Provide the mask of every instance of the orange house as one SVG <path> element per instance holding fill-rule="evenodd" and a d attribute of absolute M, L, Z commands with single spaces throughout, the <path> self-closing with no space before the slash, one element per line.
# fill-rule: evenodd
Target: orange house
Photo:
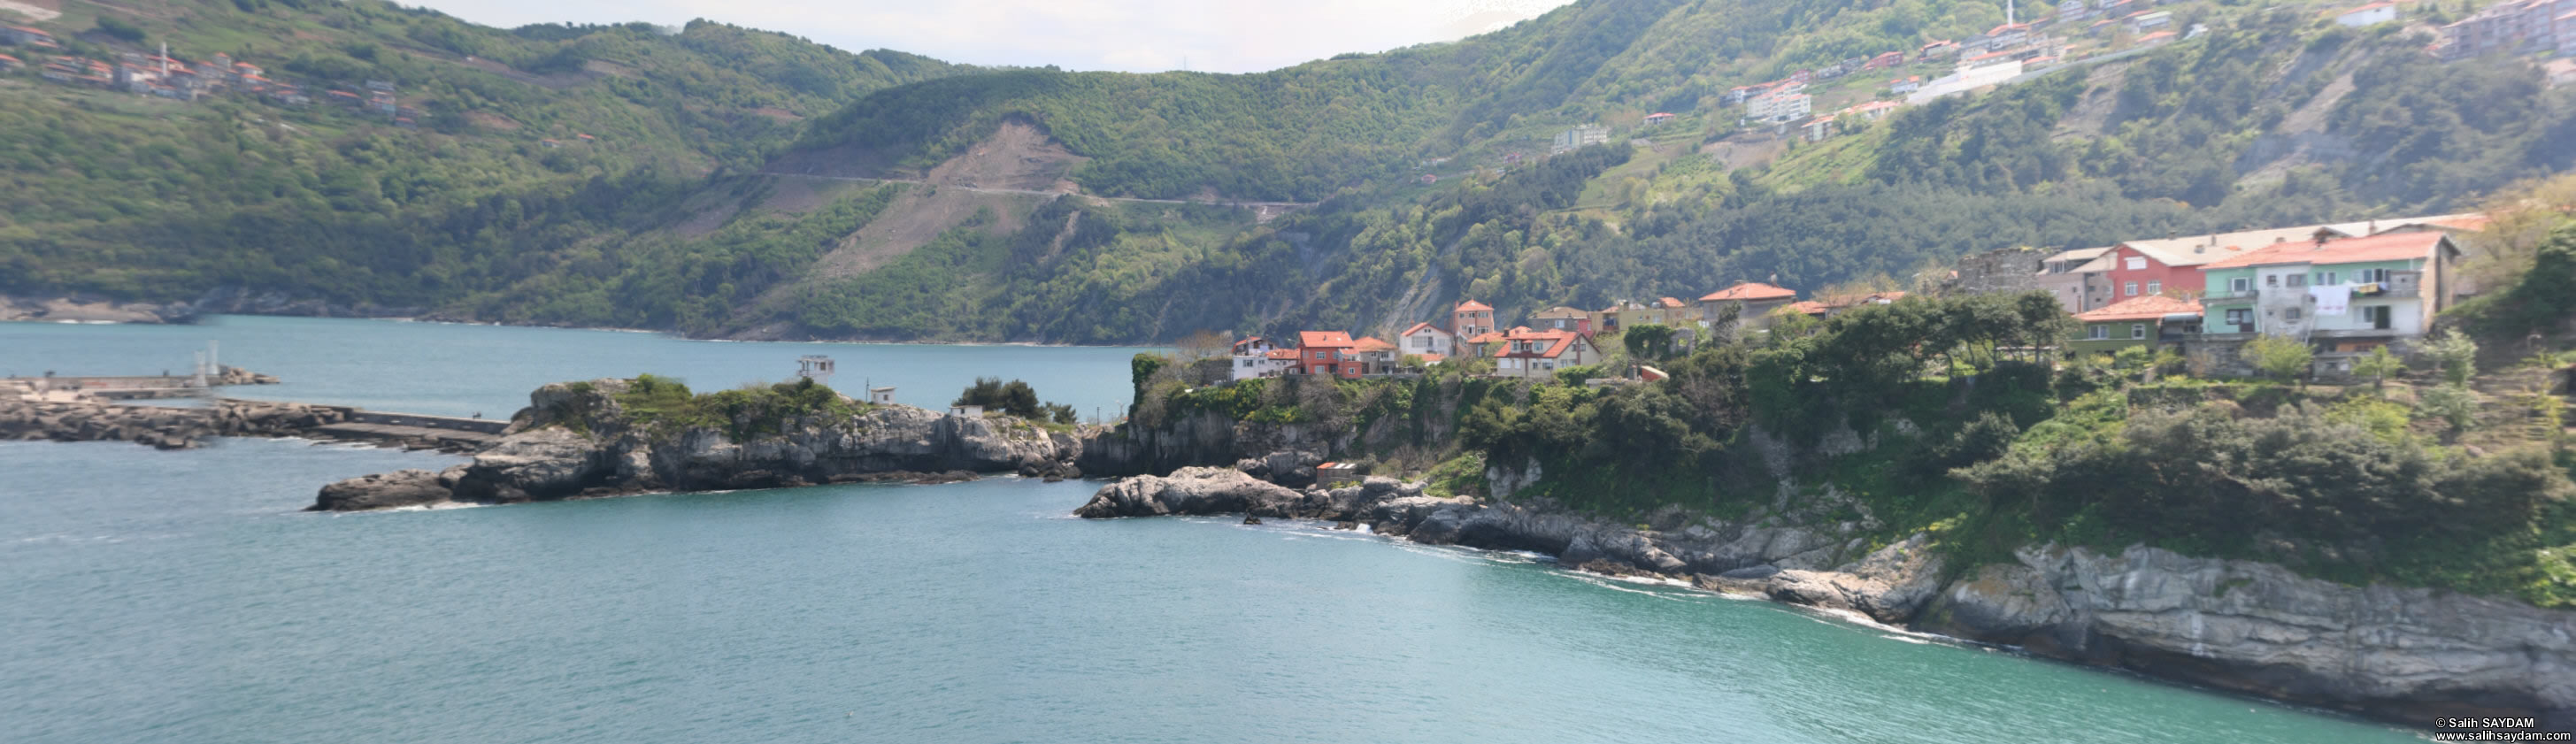
<path fill-rule="evenodd" d="M 1302 374 L 1318 374 L 1356 377 L 1359 365 L 1353 350 L 1356 344 L 1346 332 L 1334 331 L 1300 331 L 1300 347 L 1298 351 L 1298 371 Z"/>

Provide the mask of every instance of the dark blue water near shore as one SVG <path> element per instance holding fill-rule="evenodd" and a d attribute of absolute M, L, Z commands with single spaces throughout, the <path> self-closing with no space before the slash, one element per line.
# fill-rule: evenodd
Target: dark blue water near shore
<path fill-rule="evenodd" d="M 440 468 L 458 458 L 287 441 L 230 440 L 213 449 L 165 453 L 125 444 L 0 443 L 0 742 L 24 742 L 1767 742 L 2359 742 L 2412 740 L 2382 726 L 1925 639 L 1765 603 L 1568 574 L 1526 557 L 1422 547 L 1295 522 L 1248 527 L 1216 519 L 1070 520 L 1096 484 L 994 480 L 939 486 L 853 486 L 346 515 L 296 513 L 321 482 L 400 467 Z M 297 321 L 298 337 L 326 347 L 359 336 L 461 358 L 448 326 Z M 642 354 L 614 346 L 680 343 L 640 335 L 482 328 L 462 330 L 556 338 L 525 353 Z M 490 361 L 492 389 L 461 391 L 458 400 L 501 397 L 520 378 L 590 361 L 522 358 Z M 1036 349 L 1065 370 L 1118 364 L 1100 387 L 1124 390 L 1123 350 Z M 362 398 L 367 384 L 313 377 L 293 383 Z M 992 370 L 948 368 L 905 373 L 960 380 Z"/>

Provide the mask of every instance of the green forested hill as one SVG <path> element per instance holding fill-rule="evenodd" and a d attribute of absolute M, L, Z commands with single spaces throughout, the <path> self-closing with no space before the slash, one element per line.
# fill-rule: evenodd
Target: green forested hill
<path fill-rule="evenodd" d="M 25 71 L 0 81 L 0 286 L 65 288 L 142 296 L 185 297 L 214 285 L 277 287 L 346 301 L 425 306 L 528 272 L 522 254 L 654 215 L 650 205 L 696 187 L 709 173 L 752 169 L 802 131 L 802 117 L 824 114 L 870 90 L 961 72 L 967 69 L 893 51 L 850 54 L 788 36 L 700 22 L 678 30 L 642 25 L 492 29 L 381 2 L 219 0 L 135 12 L 84 2 L 65 2 L 65 17 L 39 24 L 67 42 L 66 55 L 103 60 L 168 44 L 173 56 L 203 66 L 217 53 L 261 66 L 270 78 L 303 86 L 315 99 L 332 89 L 363 90 L 367 80 L 392 82 L 403 106 L 418 110 L 418 128 L 398 128 L 389 116 L 321 104 L 291 108 L 247 94 L 219 94 L 188 103 L 52 83 Z M 103 23 L 139 30 L 140 42 L 93 30 Z"/>
<path fill-rule="evenodd" d="M 1268 333 L 1310 326 L 1392 331 L 1467 296 L 1517 315 L 1553 305 L 1701 294 L 1736 280 L 1771 278 L 1802 290 L 1862 279 L 1903 284 L 1965 253 L 2009 246 L 2089 246 L 2140 235 L 2453 211 L 2515 180 L 2576 168 L 2576 88 L 2551 89 L 2525 60 L 2433 61 L 2419 27 L 2339 28 L 2297 5 L 2265 9 L 2200 0 L 2165 5 L 2196 38 L 1858 122 L 1822 143 L 1738 125 L 1723 90 L 1934 40 L 1969 38 L 2003 20 L 1994 4 L 1911 0 L 1584 0 L 1492 34 L 1245 75 L 964 69 L 887 51 L 855 55 L 726 25 L 476 28 L 439 15 L 368 4 L 221 3 L 190 7 L 191 22 L 142 26 L 178 50 L 229 44 L 282 76 L 395 77 L 431 116 L 423 130 L 396 129 L 352 115 L 223 100 L 185 105 L 0 77 L 0 121 L 10 200 L 0 219 L 0 288 L 183 299 L 218 285 L 439 310 L 454 317 L 666 329 L 706 335 L 1118 343 L 1168 340 L 1201 328 Z M 1816 82 L 1818 112 L 1885 97 L 1890 76 L 1944 74 L 1947 62 L 1925 62 Z M 1266 222 L 1243 210 L 1097 197 L 1319 202 Z M 1549 136 L 1584 121 L 1609 125 L 1612 144 L 1547 158 Z M 2115 31 L 2078 39 L 2089 55 L 2128 48 Z M 856 174 L 920 181 L 882 186 L 832 179 Z M 1680 118 L 1649 128 L 1640 119 L 1659 110 Z M 541 147 L 586 132 L 599 142 Z"/>

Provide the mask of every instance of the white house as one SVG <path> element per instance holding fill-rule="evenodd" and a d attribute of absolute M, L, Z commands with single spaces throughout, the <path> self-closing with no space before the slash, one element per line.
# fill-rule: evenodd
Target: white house
<path fill-rule="evenodd" d="M 1812 96 L 1801 92 L 1786 92 L 1785 86 L 1782 91 L 1755 97 L 1746 103 L 1746 118 L 1759 122 L 1771 123 L 1791 121 L 1808 116 L 1812 109 Z"/>
<path fill-rule="evenodd" d="M 1426 322 L 1418 323 L 1399 334 L 1398 342 L 1401 354 L 1423 356 L 1428 360 L 1456 354 L 1456 335 L 1450 331 Z"/>
<path fill-rule="evenodd" d="M 2338 24 L 2348 27 L 2362 27 L 2395 20 L 2397 16 L 2396 4 L 2392 2 L 2375 2 L 2369 4 L 2344 10 L 2336 14 L 2335 19 Z"/>
<path fill-rule="evenodd" d="M 1604 356 L 1587 335 L 1573 331 L 1557 330 L 1533 331 L 1521 330 L 1510 333 L 1495 355 L 1496 363 L 1495 375 L 1507 377 L 1540 378 L 1552 377 L 1558 369 L 1597 363 Z"/>
<path fill-rule="evenodd" d="M 1295 350 L 1280 348 L 1268 339 L 1256 336 L 1238 340 L 1233 344 L 1230 368 L 1230 379 L 1243 380 L 1271 376 L 1297 365 Z"/>

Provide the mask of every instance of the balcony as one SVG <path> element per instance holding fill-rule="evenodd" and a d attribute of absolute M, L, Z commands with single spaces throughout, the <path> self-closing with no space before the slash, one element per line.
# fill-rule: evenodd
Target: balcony
<path fill-rule="evenodd" d="M 2253 289 L 2245 290 L 2210 290 L 2202 296 L 2201 301 L 2204 305 L 2211 303 L 2224 302 L 2253 302 L 2258 298 L 2259 290 Z"/>

